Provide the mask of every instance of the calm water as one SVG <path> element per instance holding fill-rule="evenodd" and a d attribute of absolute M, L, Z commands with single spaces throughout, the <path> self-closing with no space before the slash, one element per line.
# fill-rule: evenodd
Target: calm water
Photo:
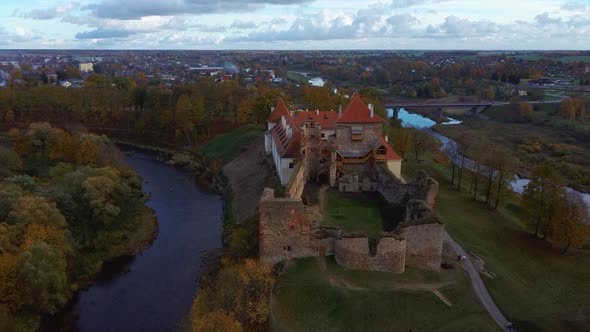
<path fill-rule="evenodd" d="M 441 149 L 445 150 L 451 145 L 456 144 L 453 140 L 441 134 L 436 132 L 430 128 L 437 123 L 429 119 L 418 114 L 409 113 L 403 108 L 398 111 L 398 118 L 402 121 L 402 125 L 406 127 L 412 127 L 420 129 L 438 139 L 442 144 Z M 525 186 L 531 181 L 528 179 L 515 177 L 515 179 L 510 183 L 513 191 L 520 194 L 524 193 Z M 586 193 L 580 193 L 585 201 L 590 213 L 590 194 Z M 459 124 L 462 122 L 455 119 L 449 118 L 449 121 L 441 124 L 450 125 Z M 390 117 L 393 116 L 393 110 L 388 108 L 388 113 Z M 468 159 L 466 163 L 469 166 L 470 161 Z M 573 191 L 570 187 L 566 189 Z"/>
<path fill-rule="evenodd" d="M 147 204 L 156 211 L 159 224 L 159 234 L 152 246 L 136 257 L 121 258 L 106 267 L 102 277 L 91 287 L 80 294 L 77 307 L 73 309 L 78 311 L 77 330 L 86 332 L 129 331 L 155 332 L 176 331 L 181 321 L 188 314 L 198 287 L 197 279 L 200 273 L 200 255 L 203 250 L 221 247 L 221 234 L 222 200 L 218 195 L 202 191 L 195 184 L 194 178 L 186 172 L 154 160 L 150 154 L 136 153 L 126 157 L 128 164 L 134 168 L 144 181 L 143 187 L 145 192 L 151 192 L 152 198 Z"/>

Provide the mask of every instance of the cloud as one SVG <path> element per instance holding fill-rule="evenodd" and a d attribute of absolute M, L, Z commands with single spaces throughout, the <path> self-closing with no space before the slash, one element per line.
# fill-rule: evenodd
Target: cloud
<path fill-rule="evenodd" d="M 553 18 L 549 17 L 549 13 L 547 12 L 542 13 L 542 14 L 535 16 L 535 19 L 536 23 L 542 26 L 561 23 L 562 21 L 563 20 L 559 17 L 557 18 Z"/>
<path fill-rule="evenodd" d="M 259 27 L 257 26 L 259 25 L 252 21 L 243 21 L 238 20 L 234 21 L 230 27 L 230 28 L 241 29 L 253 29 Z"/>
<path fill-rule="evenodd" d="M 0 27 L 0 45 L 17 45 L 32 42 L 36 42 L 42 39 L 40 35 L 32 30 L 22 27 L 18 26 L 11 29 L 7 29 L 3 27 Z"/>
<path fill-rule="evenodd" d="M 575 12 L 582 12 L 586 10 L 586 5 L 583 3 L 575 1 L 569 1 L 571 2 L 567 2 L 562 5 L 561 8 L 563 10 Z"/>
<path fill-rule="evenodd" d="M 475 37 L 492 36 L 498 33 L 501 29 L 500 25 L 488 20 L 470 20 L 452 15 L 446 17 L 444 22 L 439 25 L 430 25 L 426 28 L 426 32 L 431 37 L 456 38 Z"/>
<path fill-rule="evenodd" d="M 420 6 L 426 5 L 430 5 L 442 2 L 448 1 L 450 0 L 393 0 L 391 3 L 391 7 L 394 8 L 406 8 Z"/>
<path fill-rule="evenodd" d="M 196 14 L 194 15 L 217 13 L 246 12 L 253 11 L 269 5 L 286 5 L 303 4 L 314 0 L 240 0 L 236 1 L 228 0 L 168 0 L 164 1 L 144 0 L 102 0 L 101 2 L 84 6 L 83 10 L 89 10 L 92 15 L 104 18 L 129 19 L 136 19 L 141 17 L 159 15 L 167 16 L 171 15 L 190 14 Z"/>
<path fill-rule="evenodd" d="M 44 9 L 33 9 L 27 12 L 18 15 L 23 17 L 38 20 L 49 20 L 62 17 L 68 14 L 79 7 L 79 4 L 75 2 L 70 2 L 63 5 Z M 16 11 L 17 15 L 19 14 L 19 11 Z"/>
<path fill-rule="evenodd" d="M 121 38 L 128 37 L 134 34 L 141 33 L 141 31 L 126 30 L 116 29 L 95 29 L 88 31 L 84 32 L 80 32 L 75 35 L 75 39 L 94 39 Z"/>

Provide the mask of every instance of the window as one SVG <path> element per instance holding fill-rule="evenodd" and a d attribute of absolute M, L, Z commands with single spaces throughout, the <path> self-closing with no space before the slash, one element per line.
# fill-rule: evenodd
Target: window
<path fill-rule="evenodd" d="M 291 251 L 291 246 L 287 246 L 287 251 Z"/>
<path fill-rule="evenodd" d="M 322 133 L 321 136 L 321 138 L 325 138 L 325 133 Z"/>
<path fill-rule="evenodd" d="M 290 225 L 289 228 L 291 231 L 295 230 L 295 226 L 294 225 Z"/>
<path fill-rule="evenodd" d="M 351 130 L 352 137 L 351 137 L 353 141 L 361 141 L 363 138 L 363 127 L 352 127 Z"/>
<path fill-rule="evenodd" d="M 294 168 L 294 163 L 292 162 L 289 163 L 289 168 L 292 169 Z"/>

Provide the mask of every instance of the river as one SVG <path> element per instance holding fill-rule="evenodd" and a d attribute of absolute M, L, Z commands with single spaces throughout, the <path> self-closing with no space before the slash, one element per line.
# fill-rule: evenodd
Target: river
<path fill-rule="evenodd" d="M 421 130 L 426 133 L 427 133 L 436 138 L 441 142 L 441 149 L 445 150 L 449 145 L 456 144 L 452 139 L 434 131 L 430 128 L 436 124 L 436 122 L 430 119 L 414 113 L 409 113 L 403 108 L 398 111 L 398 117 L 401 121 L 403 126 L 408 127 L 413 127 Z M 513 191 L 522 195 L 526 186 L 531 181 L 528 179 L 515 177 L 514 179 L 510 184 Z M 590 213 L 590 193 L 580 193 L 586 204 Z M 454 125 L 462 123 L 458 120 L 450 118 L 448 121 L 441 124 L 445 125 Z M 393 110 L 388 108 L 388 115 L 393 117 Z M 570 187 L 566 189 L 573 191 Z"/>
<path fill-rule="evenodd" d="M 202 251 L 222 247 L 221 233 L 223 201 L 219 195 L 203 191 L 196 186 L 194 177 L 186 172 L 155 160 L 150 153 L 136 152 L 124 157 L 126 161 L 142 178 L 144 192 L 151 193 L 151 199 L 147 204 L 155 210 L 159 224 L 159 234 L 153 244 L 147 249 L 137 256 L 118 259 L 106 265 L 98 280 L 87 289 L 82 291 L 67 320 L 74 321 L 74 330 L 86 332 L 121 331 L 164 332 L 178 330 L 183 319 L 187 317 L 193 300 L 197 291 Z"/>

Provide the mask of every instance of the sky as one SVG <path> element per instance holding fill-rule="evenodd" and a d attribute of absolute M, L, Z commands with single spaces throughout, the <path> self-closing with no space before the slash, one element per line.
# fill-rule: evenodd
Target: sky
<path fill-rule="evenodd" d="M 263 49 L 431 49 L 473 49 L 482 50 L 491 49 L 530 50 L 561 49 L 590 50 L 590 0 L 387 0 L 383 1 L 335 0 L 69 0 L 0 0 L 0 49 Z"/>

